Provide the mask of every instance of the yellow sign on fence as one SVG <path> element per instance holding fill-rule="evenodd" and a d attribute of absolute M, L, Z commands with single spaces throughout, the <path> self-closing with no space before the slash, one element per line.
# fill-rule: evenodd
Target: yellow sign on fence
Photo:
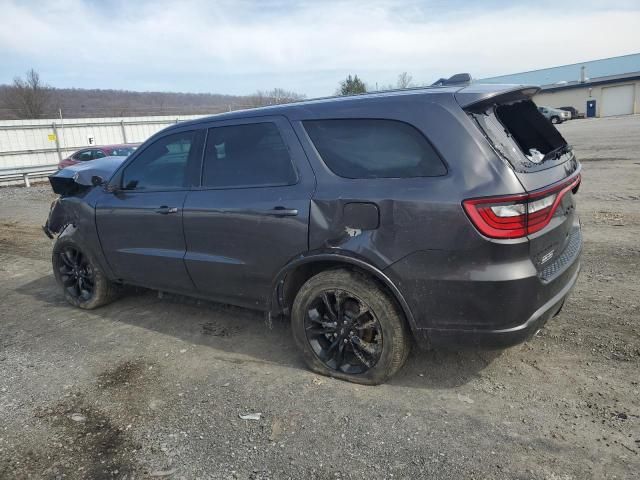
<path fill-rule="evenodd" d="M 51 141 L 56 141 L 56 134 L 48 134 L 48 140 Z"/>

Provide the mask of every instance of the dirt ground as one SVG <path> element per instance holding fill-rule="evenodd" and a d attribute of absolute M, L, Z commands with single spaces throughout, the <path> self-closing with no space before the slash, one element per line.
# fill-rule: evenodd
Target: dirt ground
<path fill-rule="evenodd" d="M 269 328 L 261 314 L 249 310 L 139 291 L 97 311 L 85 312 L 67 306 L 55 284 L 50 265 L 51 242 L 40 231 L 53 196 L 48 187 L 0 188 L 0 479 L 29 478 L 138 479 L 151 478 L 332 479 L 341 478 L 588 479 L 639 478 L 640 466 L 640 241 L 640 116 L 572 121 L 559 127 L 584 163 L 584 181 L 577 199 L 585 236 L 582 274 L 562 313 L 528 343 L 503 351 L 414 351 L 405 368 L 388 385 L 364 387 L 317 376 L 306 370 L 293 344 L 288 324 L 281 320 Z M 246 413 L 262 413 L 259 421 L 238 418 Z"/>

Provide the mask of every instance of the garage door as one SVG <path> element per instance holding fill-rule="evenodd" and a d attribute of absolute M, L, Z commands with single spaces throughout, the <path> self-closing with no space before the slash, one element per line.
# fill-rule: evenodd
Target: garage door
<path fill-rule="evenodd" d="M 621 85 L 623 86 L 607 87 L 603 88 L 602 95 L 601 116 L 607 116 L 631 114 L 633 113 L 634 94 L 634 85 Z"/>

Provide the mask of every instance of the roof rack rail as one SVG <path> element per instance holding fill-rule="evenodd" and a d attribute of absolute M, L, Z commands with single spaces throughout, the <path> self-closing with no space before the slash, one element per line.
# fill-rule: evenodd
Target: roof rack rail
<path fill-rule="evenodd" d="M 431 86 L 444 86 L 465 85 L 469 85 L 472 81 L 472 76 L 468 73 L 458 73 L 453 75 L 447 79 L 441 78 L 432 84 Z"/>

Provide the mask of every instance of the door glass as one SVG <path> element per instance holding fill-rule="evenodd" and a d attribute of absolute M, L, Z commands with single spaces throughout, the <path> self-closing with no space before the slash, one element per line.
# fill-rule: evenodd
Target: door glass
<path fill-rule="evenodd" d="M 92 151 L 94 152 L 93 158 L 96 159 L 101 158 L 106 156 L 104 152 L 101 150 L 96 150 Z"/>
<path fill-rule="evenodd" d="M 304 121 L 304 126 L 321 158 L 334 173 L 345 178 L 403 178 L 437 176 L 446 174 L 447 170 L 438 154 L 420 131 L 410 125 L 401 121 L 377 119 L 333 119 Z"/>
<path fill-rule="evenodd" d="M 127 189 L 139 189 L 137 190 L 168 188 L 182 188 L 187 186 L 187 167 L 190 153 L 198 149 L 191 149 L 196 137 L 197 131 L 189 131 L 175 134 L 164 137 L 151 144 L 129 165 L 124 170 L 122 181 L 122 186 Z"/>
<path fill-rule="evenodd" d="M 292 164 L 288 149 L 281 136 L 275 123 L 267 122 L 213 128 L 209 130 L 205 154 L 203 174 L 203 187 L 242 187 L 291 185 L 297 183 L 297 176 Z"/>
<path fill-rule="evenodd" d="M 81 161 L 85 161 L 92 160 L 93 158 L 92 150 L 88 150 L 80 152 L 74 156 L 74 159 Z"/>

